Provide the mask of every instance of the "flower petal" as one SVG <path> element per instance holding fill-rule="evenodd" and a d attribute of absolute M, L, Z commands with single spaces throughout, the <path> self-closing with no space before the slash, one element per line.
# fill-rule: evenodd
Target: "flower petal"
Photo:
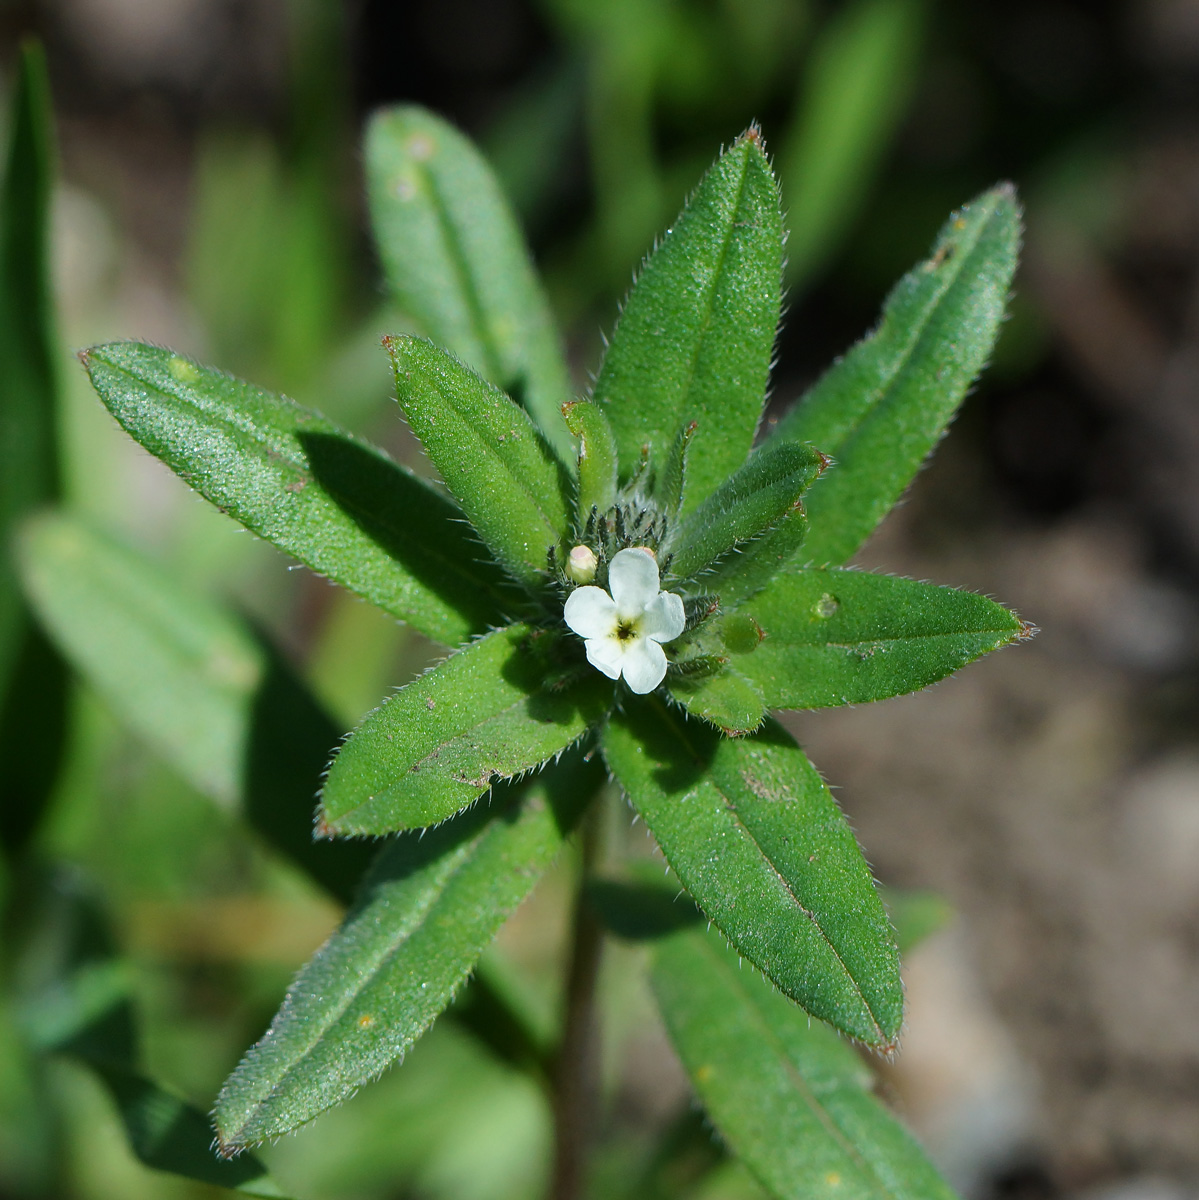
<path fill-rule="evenodd" d="M 625 647 L 614 637 L 589 638 L 585 643 L 585 650 L 588 661 L 601 672 L 613 680 L 619 678 L 626 656 Z"/>
<path fill-rule="evenodd" d="M 610 591 L 622 618 L 633 619 L 639 616 L 658 593 L 660 585 L 657 562 L 647 551 L 636 548 L 628 548 L 618 552 L 610 562 L 608 579 Z"/>
<path fill-rule="evenodd" d="M 669 642 L 681 635 L 686 625 L 686 618 L 682 599 L 678 594 L 667 592 L 660 592 L 647 606 L 638 627 L 642 635 L 659 643 Z"/>
<path fill-rule="evenodd" d="M 636 639 L 626 646 L 623 656 L 623 676 L 630 689 L 635 693 L 644 694 L 651 692 L 662 682 L 667 670 L 667 661 L 665 653 L 658 642 L 643 637 Z"/>
<path fill-rule="evenodd" d="M 583 586 L 575 589 L 567 598 L 564 608 L 564 618 L 567 624 L 575 633 L 584 638 L 607 638 L 614 635 L 618 622 L 618 612 L 616 603 L 601 587 Z"/>

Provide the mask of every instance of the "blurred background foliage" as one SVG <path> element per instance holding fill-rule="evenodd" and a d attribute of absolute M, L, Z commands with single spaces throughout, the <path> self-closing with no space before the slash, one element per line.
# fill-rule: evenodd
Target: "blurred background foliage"
<path fill-rule="evenodd" d="M 1045 627 L 1040 640 L 918 697 L 853 713 L 805 715 L 795 726 L 839 793 L 883 882 L 937 890 L 958 915 L 909 956 L 910 1030 L 886 1086 L 947 1173 L 970 1197 L 1185 1197 L 1199 1180 L 1199 748 L 1199 301 L 1199 4 L 1194 0 L 844 0 L 174 0 L 5 0 L 0 5 L 0 68 L 9 97 L 20 36 L 34 31 L 46 44 L 61 153 L 51 236 L 60 344 L 45 387 L 58 390 L 59 453 L 21 442 L 8 452 L 46 460 L 33 495 L 5 499 L 4 520 L 57 497 L 197 595 L 242 613 L 307 681 L 342 729 L 436 656 L 436 648 L 239 532 L 121 435 L 91 395 L 71 349 L 121 335 L 163 342 L 313 405 L 420 467 L 392 405 L 380 334 L 413 327 L 385 298 L 366 234 L 358 143 L 364 114 L 390 100 L 421 102 L 454 120 L 485 148 L 523 222 L 560 317 L 580 390 L 639 260 L 720 146 L 757 119 L 772 151 L 789 217 L 788 305 L 772 392 L 780 410 L 872 323 L 888 286 L 925 251 L 946 212 L 1002 177 L 1017 181 L 1029 209 L 1026 258 L 997 358 L 929 471 L 859 561 L 988 591 Z M 20 646 L 0 646 L 3 676 L 5 971 L 17 996 L 44 996 L 48 958 L 81 912 L 102 912 L 138 1019 L 145 1072 L 201 1107 L 267 1021 L 291 974 L 337 920 L 337 906 L 257 840 L 227 792 L 126 724 L 93 683 L 67 677 L 25 617 Z M 296 1196 L 504 1199 L 539 1195 L 550 1142 L 546 1102 L 534 1075 L 495 1055 L 464 1021 L 442 1021 L 383 1082 L 263 1156 Z M 635 950 L 613 943 L 604 965 L 605 1150 L 595 1163 L 596 1197 L 753 1197 L 755 1187 L 712 1146 L 652 1014 Z M 0 1000 L 0 1197 L 199 1197 L 206 1188 L 149 1171 L 132 1158 L 107 1093 L 76 1060 L 35 1054 L 37 1021 L 26 1002 Z M 569 861 L 507 929 L 483 973 L 546 1038 L 555 1018 Z M 14 897 L 54 896 L 45 930 Z M 0 565 L 0 603 L 20 605 L 7 558 Z M 32 795 L 44 800 L 38 823 L 16 823 Z M 645 851 L 642 833 L 614 827 L 609 837 Z M 925 898 L 919 921 L 943 923 L 940 902 Z M 31 778 L 20 761 L 58 764 Z"/>

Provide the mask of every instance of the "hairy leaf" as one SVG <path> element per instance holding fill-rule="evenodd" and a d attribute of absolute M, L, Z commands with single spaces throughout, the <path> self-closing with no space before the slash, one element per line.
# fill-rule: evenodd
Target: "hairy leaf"
<path fill-rule="evenodd" d="M 988 358 L 999 331 L 1019 249 L 1021 226 L 1020 211 L 1012 185 L 1002 185 L 985 193 L 950 217 L 935 243 L 931 256 L 908 273 L 889 294 L 879 327 L 832 367 L 777 426 L 773 438 L 812 443 L 837 463 L 813 489 L 805 502 L 811 526 L 802 558 L 812 564 L 838 564 L 848 560 L 897 501 L 941 435 Z"/>
<path fill-rule="evenodd" d="M 652 948 L 651 982 L 670 1035 L 705 1109 L 726 1143 L 774 1197 L 784 1200 L 953 1200 L 954 1196 L 908 1133 L 873 1095 L 873 1074 L 855 1051 L 827 1027 L 814 1023 L 702 928 L 691 927 L 659 940 Z"/>
<path fill-rule="evenodd" d="M 237 619 L 208 598 L 177 582 L 150 560 L 68 516 L 44 514 L 26 527 L 20 544 L 23 581 L 40 620 L 65 657 L 108 703 L 115 714 L 161 753 L 195 787 L 225 804 L 240 802 L 249 821 L 272 846 L 289 857 L 338 898 L 347 900 L 372 854 L 366 846 L 314 843 L 311 832 L 311 810 L 324 766 L 340 732 L 278 656 Z"/>
<path fill-rule="evenodd" d="M 571 443 L 562 419 L 561 407 L 570 397 L 571 385 L 554 323 L 518 226 L 492 170 L 473 144 L 445 120 L 419 107 L 404 106 L 381 110 L 370 122 L 366 137 L 366 167 L 373 229 L 389 287 L 401 307 L 418 321 L 426 334 L 525 405 L 564 461 L 571 456 Z"/>
<path fill-rule="evenodd" d="M 670 573 L 682 579 L 691 578 L 741 543 L 761 535 L 784 520 L 826 465 L 827 459 L 809 446 L 782 442 L 769 444 L 755 453 L 685 518 L 669 544 L 671 558 Z"/>
<path fill-rule="evenodd" d="M 588 667 L 575 681 L 562 683 L 549 670 L 552 664 L 539 649 L 536 636 L 527 626 L 517 625 L 496 631 L 457 652 L 391 697 L 353 733 L 334 759 L 322 792 L 318 829 L 329 836 L 377 834 L 436 825 L 478 799 L 492 784 L 541 765 L 578 739 L 602 714 L 612 695 L 612 685 Z"/>
<path fill-rule="evenodd" d="M 581 530 L 593 509 L 605 514 L 615 501 L 618 481 L 617 452 L 613 433 L 602 409 L 591 403 L 582 401 L 567 405 L 564 410 L 567 426 L 579 442 L 578 461 L 578 491 L 576 507 L 576 531 Z"/>
<path fill-rule="evenodd" d="M 702 579 L 706 591 L 717 596 L 724 608 L 731 608 L 762 590 L 789 564 L 795 560 L 806 538 L 808 526 L 807 514 L 801 504 L 796 504 L 774 525 L 759 536 L 737 547 L 737 552 L 724 556 Z"/>
<path fill-rule="evenodd" d="M 506 918 L 530 892 L 601 783 L 602 771 L 574 755 L 535 781 L 498 788 L 490 805 L 481 805 L 422 835 L 404 834 L 389 844 L 345 922 L 300 974 L 269 1031 L 249 1053 L 224 1086 L 214 1111 L 221 1144 L 228 1152 L 281 1135 L 345 1099 L 402 1055 L 447 1005 Z"/>
<path fill-rule="evenodd" d="M 568 530 L 569 479 L 527 414 L 468 367 L 424 339 L 398 336 L 384 339 L 395 369 L 398 400 L 410 425 L 478 533 L 499 561 L 517 578 L 529 585 L 537 585 L 545 574 L 548 549 L 560 542 Z"/>
<path fill-rule="evenodd" d="M 986 653 L 1026 635 L 1027 629 L 1012 612 L 979 594 L 893 577 L 837 568 L 810 568 L 782 574 L 737 611 L 752 618 L 762 630 L 762 640 L 748 654 L 733 654 L 732 664 L 759 688 L 768 707 L 814 708 L 877 700 L 918 690 L 940 679 Z"/>
<path fill-rule="evenodd" d="M 594 388 L 594 400 L 604 407 L 615 433 L 623 475 L 628 477 L 641 459 L 642 446 L 649 445 L 651 468 L 660 469 L 682 426 L 698 421 L 688 458 L 684 511 L 695 507 L 742 465 L 751 447 L 763 405 L 779 311 L 783 242 L 778 193 L 757 129 L 753 127 L 715 162 L 666 236 L 646 261 L 625 303 Z"/>
<path fill-rule="evenodd" d="M 461 522 L 461 514 L 449 500 L 376 449 L 344 432 L 315 412 L 157 347 L 129 342 L 93 347 L 81 355 L 98 394 L 125 430 L 219 508 L 299 560 L 440 641 L 455 644 L 501 620 L 506 603 L 501 574 Z"/>
<path fill-rule="evenodd" d="M 711 674 L 689 677 L 685 675 L 668 683 L 671 696 L 691 714 L 709 722 L 730 736 L 738 736 L 756 730 L 765 719 L 766 709 L 758 688 L 735 669 L 726 666 Z"/>
<path fill-rule="evenodd" d="M 869 1045 L 893 1047 L 902 1018 L 902 992 L 894 937 L 860 850 L 826 786 L 789 734 L 771 720 L 756 734 L 730 740 L 652 700 L 626 707 L 608 723 L 602 742 L 607 765 L 644 819 L 669 862 L 696 902 L 745 957 L 808 1011 Z"/>

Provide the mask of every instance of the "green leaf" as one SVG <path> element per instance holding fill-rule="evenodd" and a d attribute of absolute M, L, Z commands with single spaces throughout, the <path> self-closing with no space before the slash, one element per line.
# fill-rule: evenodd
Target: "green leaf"
<path fill-rule="evenodd" d="M 151 561 L 67 516 L 45 514 L 26 526 L 19 546 L 23 580 L 38 617 L 62 653 L 108 703 L 116 715 L 153 746 L 198 789 L 226 805 L 240 802 L 248 819 L 271 845 L 288 856 L 337 897 L 346 900 L 372 857 L 368 846 L 315 844 L 311 832 L 312 801 L 339 731 L 281 660 L 234 617 L 206 597 L 178 583 Z"/>
<path fill-rule="evenodd" d="M 33 625 L 17 586 L 11 548 L 16 524 L 37 507 L 53 500 L 59 492 L 56 344 L 49 279 L 48 229 L 55 156 L 50 95 L 44 54 L 32 40 L 21 47 L 9 115 L 8 151 L 0 197 L 0 412 L 0 758 L 6 765 L 4 818 L 0 826 L 0 848 L 14 856 L 29 842 L 47 809 L 61 761 L 66 721 L 66 674 L 63 664 Z"/>
<path fill-rule="evenodd" d="M 285 1196 L 260 1159 L 252 1154 L 243 1155 L 234 1160 L 218 1158 L 212 1148 L 212 1126 L 204 1113 L 138 1073 L 116 1065 L 95 1063 L 94 1068 L 107 1087 L 119 1111 L 131 1149 L 140 1161 L 150 1168 L 258 1197 L 277 1198 Z"/>
<path fill-rule="evenodd" d="M 864 702 L 915 691 L 947 676 L 965 664 L 1028 633 L 1027 627 L 1010 611 L 979 594 L 899 578 L 839 568 L 810 568 L 783 574 L 737 611 L 756 620 L 763 638 L 748 654 L 733 656 L 733 666 L 758 686 L 769 708 L 814 708 Z"/>
<path fill-rule="evenodd" d="M 430 337 L 525 405 L 560 455 L 568 460 L 573 449 L 560 412 L 572 389 L 553 319 L 514 216 L 489 165 L 472 143 L 444 120 L 422 108 L 407 106 L 383 110 L 372 118 L 366 136 L 366 168 L 373 228 L 389 287 L 396 299 Z"/>
<path fill-rule="evenodd" d="M 157 347 L 131 342 L 94 347 L 81 355 L 98 394 L 126 431 L 216 506 L 302 562 L 395 615 L 434 639 L 453 645 L 501 620 L 505 602 L 502 577 L 461 523 L 461 513 L 441 494 L 374 448 L 348 434 L 313 411 Z"/>
<path fill-rule="evenodd" d="M 590 667 L 573 681 L 559 678 L 529 627 L 516 625 L 494 632 L 460 650 L 388 699 L 356 729 L 334 759 L 321 795 L 318 831 L 327 836 L 374 835 L 437 824 L 474 802 L 495 783 L 537 767 L 577 740 L 603 713 L 612 696 L 612 686 Z"/>
<path fill-rule="evenodd" d="M 727 555 L 704 576 L 703 584 L 706 591 L 717 596 L 724 607 L 731 608 L 765 588 L 796 556 L 805 542 L 808 529 L 807 515 L 802 505 L 795 505 L 772 527 L 754 539 L 739 546 L 736 554 Z"/>
<path fill-rule="evenodd" d="M 812 1022 L 752 970 L 743 969 L 735 955 L 702 929 L 690 928 L 660 940 L 652 949 L 651 982 L 669 1033 L 698 1094 L 722 1138 L 771 1194 L 782 1200 L 954 1200 L 954 1194 L 937 1173 L 910 1135 L 872 1094 L 873 1074 L 854 1050 L 828 1028 Z"/>
<path fill-rule="evenodd" d="M 584 527 L 593 509 L 602 515 L 610 509 L 616 500 L 618 477 L 617 452 L 613 433 L 602 409 L 592 403 L 582 401 L 566 405 L 563 411 L 569 430 L 579 442 L 578 461 L 578 493 L 576 507 L 576 533 Z"/>
<path fill-rule="evenodd" d="M 714 163 L 667 235 L 646 262 L 625 303 L 594 389 L 594 401 L 604 406 L 615 433 L 623 475 L 628 477 L 641 459 L 643 445 L 649 447 L 651 467 L 659 470 L 684 424 L 698 422 L 688 456 L 685 510 L 693 508 L 742 465 L 751 447 L 763 405 L 780 306 L 783 236 L 778 193 L 757 129 L 753 127 Z"/>
<path fill-rule="evenodd" d="M 750 456 L 744 464 L 686 516 L 667 546 L 670 562 L 669 573 L 681 579 L 691 578 L 743 542 L 760 535 L 785 519 L 828 461 L 810 446 L 773 441 Z M 695 457 L 688 454 L 688 470 Z"/>
<path fill-rule="evenodd" d="M 49 281 L 48 225 L 55 156 L 49 86 L 44 55 L 36 43 L 24 43 L 11 105 L 8 153 L 0 200 L 0 360 L 3 364 L 3 390 L 0 394 L 0 696 L 4 693 L 26 627 L 7 544 L 15 524 L 32 510 L 56 497 L 58 489 L 55 342 Z"/>
<path fill-rule="evenodd" d="M 1002 185 L 985 193 L 950 217 L 940 234 L 930 257 L 907 274 L 888 295 L 879 327 L 832 367 L 777 426 L 773 437 L 814 444 L 837 463 L 813 489 L 805 502 L 811 524 L 803 558 L 813 564 L 837 564 L 848 560 L 897 501 L 939 438 L 990 354 L 1000 328 L 1019 249 L 1021 226 L 1020 211 L 1012 185 Z"/>
<path fill-rule="evenodd" d="M 653 833 L 667 859 L 692 897 L 742 954 L 809 1012 L 873 1047 L 892 1048 L 902 1019 L 902 992 L 894 937 L 867 867 L 845 821 L 822 780 L 791 737 L 773 720 L 748 738 L 728 739 L 653 700 L 627 704 L 607 725 L 602 744 L 608 766 Z"/>
<path fill-rule="evenodd" d="M 791 232 L 787 244 L 787 276 L 793 287 L 810 278 L 838 250 L 868 195 L 880 166 L 905 113 L 916 78 L 925 5 L 917 0 L 858 0 L 837 9 L 823 27 L 804 71 L 796 110 L 777 160 Z"/>
<path fill-rule="evenodd" d="M 251 1154 L 234 1161 L 222 1160 L 214 1154 L 211 1124 L 202 1112 L 145 1077 L 136 1069 L 137 1041 L 130 992 L 131 973 L 127 964 L 115 956 L 104 916 L 86 896 L 60 883 L 39 910 L 36 942 L 31 939 L 39 979 L 22 1006 L 26 1038 L 41 1052 L 66 1054 L 88 1064 L 105 1084 L 119 1112 L 132 1151 L 147 1167 L 254 1196 L 277 1198 L 285 1196 L 260 1160 Z"/>
<path fill-rule="evenodd" d="M 726 666 L 711 675 L 684 676 L 669 681 L 670 695 L 691 714 L 709 722 L 730 736 L 739 736 L 757 729 L 765 719 L 766 709 L 759 689 L 735 669 Z"/>
<path fill-rule="evenodd" d="M 568 529 L 569 479 L 526 413 L 501 392 L 463 364 L 424 339 L 399 336 L 383 339 L 394 365 L 398 400 L 412 429 L 481 538 L 515 578 L 534 587 L 544 579 L 549 548 L 561 542 Z"/>
<path fill-rule="evenodd" d="M 529 893 L 603 780 L 598 766 L 574 754 L 534 782 L 498 788 L 491 805 L 480 805 L 423 835 L 405 834 L 391 842 L 364 886 L 360 899 L 339 929 L 300 974 L 266 1036 L 249 1053 L 224 1086 L 214 1112 L 221 1145 L 229 1152 L 288 1132 L 344 1100 L 402 1055 L 447 1005 L 503 922 Z"/>

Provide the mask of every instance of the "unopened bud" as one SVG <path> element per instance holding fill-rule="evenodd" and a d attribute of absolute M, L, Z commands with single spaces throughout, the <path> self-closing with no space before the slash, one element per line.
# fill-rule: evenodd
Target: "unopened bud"
<path fill-rule="evenodd" d="M 598 563 L 597 557 L 592 549 L 584 545 L 576 545 L 570 552 L 567 567 L 567 573 L 571 580 L 578 584 L 589 584 L 594 580 Z"/>

